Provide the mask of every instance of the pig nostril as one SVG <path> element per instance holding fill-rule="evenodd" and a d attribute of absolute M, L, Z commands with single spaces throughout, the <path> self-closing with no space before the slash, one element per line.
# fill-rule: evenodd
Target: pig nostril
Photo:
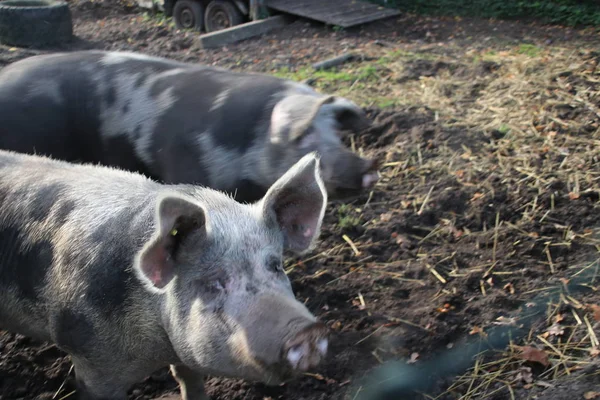
<path fill-rule="evenodd" d="M 326 339 L 322 339 L 317 342 L 317 348 L 322 355 L 325 355 L 327 351 L 328 345 L 328 340 Z"/>
<path fill-rule="evenodd" d="M 299 344 L 290 348 L 287 353 L 287 358 L 290 363 L 293 367 L 293 368 L 297 368 L 298 365 L 300 361 L 303 357 L 305 352 L 304 345 L 300 344 Z"/>
<path fill-rule="evenodd" d="M 374 172 L 363 175 L 362 180 L 362 187 L 364 188 L 368 188 L 374 185 L 379 179 L 377 172 Z"/>

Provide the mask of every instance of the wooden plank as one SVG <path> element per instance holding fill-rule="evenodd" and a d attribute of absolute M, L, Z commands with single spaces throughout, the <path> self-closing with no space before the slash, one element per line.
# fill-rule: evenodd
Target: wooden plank
<path fill-rule="evenodd" d="M 317 0 L 265 0 L 265 5 L 278 11 L 300 16 L 333 25 L 348 27 L 389 17 L 399 15 L 399 11 L 363 1 L 357 0 L 331 0 L 327 1 Z"/>
<path fill-rule="evenodd" d="M 263 34 L 273 29 L 282 27 L 289 23 L 289 17 L 284 15 L 279 15 L 264 19 L 238 25 L 225 29 L 201 35 L 198 38 L 200 44 L 202 48 L 211 48 L 218 47 Z"/>

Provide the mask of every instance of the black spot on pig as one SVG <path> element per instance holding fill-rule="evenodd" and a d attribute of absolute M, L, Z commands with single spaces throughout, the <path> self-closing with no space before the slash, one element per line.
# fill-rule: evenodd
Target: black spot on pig
<path fill-rule="evenodd" d="M 55 220 L 58 225 L 62 225 L 67 222 L 69 216 L 76 206 L 76 202 L 72 200 L 67 200 L 59 203 L 56 211 L 54 216 Z"/>
<path fill-rule="evenodd" d="M 103 162 L 108 165 L 131 171 L 135 171 L 149 176 L 149 172 L 144 162 L 137 156 L 136 151 L 129 137 L 125 134 L 121 134 L 116 136 L 104 139 L 104 148 L 107 149 Z"/>
<path fill-rule="evenodd" d="M 147 77 L 147 75 L 145 74 L 140 74 L 136 79 L 136 80 L 134 83 L 134 87 L 137 88 L 141 87 L 144 83 Z"/>
<path fill-rule="evenodd" d="M 105 95 L 105 97 L 104 99 L 108 107 L 110 107 L 115 103 L 116 99 L 116 91 L 114 87 L 114 86 L 111 85 L 108 89 Z"/>
<path fill-rule="evenodd" d="M 123 309 L 125 300 L 128 296 L 128 292 L 132 276 L 119 264 L 122 262 L 128 262 L 117 256 L 111 259 L 108 255 L 105 258 L 104 268 L 97 268 L 89 270 L 89 277 L 85 279 L 92 283 L 87 288 L 86 293 L 86 297 L 92 307 L 100 311 L 106 319 L 125 311 Z"/>
<path fill-rule="evenodd" d="M 35 194 L 35 198 L 31 205 L 30 214 L 31 219 L 35 221 L 43 221 L 47 219 L 53 207 L 59 200 L 61 196 L 66 190 L 65 185 L 55 183 L 44 186 L 37 190 Z"/>
<path fill-rule="evenodd" d="M 63 351 L 73 351 L 84 352 L 94 334 L 94 329 L 92 324 L 83 313 L 67 309 L 62 309 L 51 317 L 50 323 L 56 343 Z"/>
<path fill-rule="evenodd" d="M 0 286 L 1 290 L 5 290 L 9 289 L 16 290 L 20 296 L 27 300 L 36 301 L 39 297 L 44 285 L 46 274 L 52 263 L 53 259 L 53 247 L 51 243 L 45 240 L 29 243 L 24 243 L 27 239 L 23 233 L 17 228 L 13 227 L 4 227 L 0 232 Z"/>
<path fill-rule="evenodd" d="M 134 242 L 129 233 L 143 228 L 139 225 L 134 224 L 132 216 L 138 216 L 144 212 L 148 215 L 152 215 L 148 204 L 137 204 L 126 210 L 116 214 L 92 232 L 88 239 L 93 246 L 98 248 L 96 263 L 104 268 L 96 268 L 88 270 L 89 276 L 85 279 L 90 282 L 102 282 L 102 285 L 92 284 L 87 287 L 86 297 L 93 307 L 97 309 L 107 318 L 111 318 L 123 310 L 125 300 L 130 296 L 130 291 L 138 282 L 129 268 L 133 263 L 132 249 L 137 249 L 141 248 L 141 243 Z M 136 219 L 138 224 L 146 223 Z"/>
<path fill-rule="evenodd" d="M 122 110 L 123 114 L 127 114 L 130 108 L 130 101 L 126 101 L 124 105 L 123 106 Z"/>
<path fill-rule="evenodd" d="M 135 140 L 138 140 L 141 136 L 142 125 L 138 123 L 134 129 L 133 134 Z"/>
<path fill-rule="evenodd" d="M 254 295 L 258 293 L 258 289 L 255 285 L 251 284 L 247 284 L 246 286 L 246 290 L 249 294 Z"/>

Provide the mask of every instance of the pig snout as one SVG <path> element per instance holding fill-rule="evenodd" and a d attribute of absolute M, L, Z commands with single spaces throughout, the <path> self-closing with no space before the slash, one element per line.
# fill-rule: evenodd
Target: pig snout
<path fill-rule="evenodd" d="M 379 179 L 379 176 L 377 170 L 379 166 L 379 161 L 376 159 L 369 160 L 365 160 L 364 164 L 364 168 L 362 178 L 362 188 L 367 189 L 373 187 Z"/>
<path fill-rule="evenodd" d="M 283 358 L 290 366 L 294 370 L 302 372 L 306 371 L 317 366 L 326 355 L 328 346 L 328 329 L 323 323 L 318 322 L 310 325 L 299 332 L 295 336 L 288 340 L 283 349 Z"/>
<path fill-rule="evenodd" d="M 363 190 L 372 188 L 379 179 L 378 171 L 379 163 L 378 159 L 368 159 L 360 157 L 352 152 L 345 151 L 338 155 L 332 170 L 332 176 L 326 184 L 333 192 L 340 191 L 352 191 Z"/>

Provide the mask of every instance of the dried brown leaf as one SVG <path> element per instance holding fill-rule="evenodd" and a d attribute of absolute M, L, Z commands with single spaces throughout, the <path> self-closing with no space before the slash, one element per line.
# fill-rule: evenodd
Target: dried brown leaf
<path fill-rule="evenodd" d="M 531 346 L 514 346 L 522 353 L 518 356 L 526 361 L 535 362 L 541 364 L 545 366 L 551 365 L 548 359 L 548 354 L 544 351 Z"/>
<path fill-rule="evenodd" d="M 589 307 L 593 313 L 594 320 L 596 321 L 600 321 L 600 306 L 593 304 L 591 305 L 589 305 Z"/>
<path fill-rule="evenodd" d="M 508 290 L 510 294 L 515 294 L 515 290 L 513 284 L 511 283 L 507 283 L 503 288 L 504 290 Z"/>
<path fill-rule="evenodd" d="M 380 215 L 380 220 L 383 222 L 387 222 L 391 220 L 392 216 L 392 214 L 390 213 L 384 213 Z"/>
<path fill-rule="evenodd" d="M 472 202 L 477 200 L 483 197 L 484 195 L 483 193 L 477 192 L 476 192 L 470 200 Z"/>
<path fill-rule="evenodd" d="M 560 324 L 556 323 L 555 323 L 548 329 L 547 333 L 549 333 L 549 335 L 558 336 L 560 336 L 564 334 L 564 329 Z"/>
<path fill-rule="evenodd" d="M 584 399 L 589 400 L 600 398 L 600 392 L 591 391 L 587 391 L 589 392 L 584 393 Z"/>
<path fill-rule="evenodd" d="M 469 333 L 471 335 L 484 333 L 483 329 L 475 325 Z"/>
<path fill-rule="evenodd" d="M 564 319 L 564 315 L 563 315 L 559 313 L 559 314 L 556 315 L 554 319 L 555 323 L 557 323 L 557 324 L 563 321 Z"/>

